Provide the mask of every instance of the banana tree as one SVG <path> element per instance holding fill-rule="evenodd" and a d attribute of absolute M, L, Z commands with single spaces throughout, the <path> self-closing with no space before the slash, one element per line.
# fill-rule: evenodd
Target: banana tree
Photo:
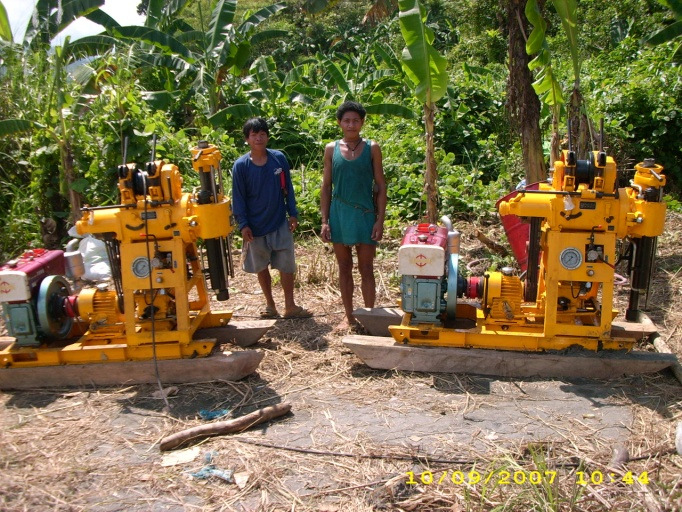
<path fill-rule="evenodd" d="M 423 104 L 426 146 L 426 168 L 424 189 L 427 197 L 427 218 L 430 223 L 435 223 L 438 217 L 437 206 L 437 164 L 435 160 L 434 141 L 434 135 L 435 103 L 446 94 L 448 81 L 446 70 L 447 61 L 432 45 L 434 37 L 433 31 L 425 25 L 426 15 L 424 7 L 416 0 L 399 0 L 399 18 L 401 31 L 406 44 L 402 57 L 402 64 L 407 76 L 414 86 L 414 93 L 417 99 Z"/>
<path fill-rule="evenodd" d="M 257 27 L 270 17 L 286 8 L 285 3 L 276 3 L 261 9 L 249 17 L 237 27 L 233 25 L 236 6 L 236 0 L 219 0 L 215 6 L 210 19 L 209 28 L 205 38 L 196 40 L 193 53 L 196 62 L 187 70 L 195 75 L 195 88 L 208 94 L 209 114 L 215 114 L 222 105 L 222 88 L 231 81 L 236 83 L 249 62 L 254 44 L 272 38 L 282 37 L 286 35 L 285 31 L 278 30 L 256 31 Z"/>
<path fill-rule="evenodd" d="M 287 110 L 291 102 L 309 104 L 319 100 L 326 107 L 332 108 L 349 98 L 362 102 L 368 113 L 413 118 L 413 111 L 403 105 L 385 102 L 390 92 L 403 88 L 402 70 L 397 70 L 382 64 L 382 60 L 390 61 L 390 50 L 382 49 L 380 54 L 371 50 L 375 47 L 366 47 L 356 55 L 336 53 L 329 57 L 319 54 L 285 73 L 278 70 L 273 56 L 260 56 L 252 63 L 248 75 L 241 77 L 240 91 L 246 102 L 228 106 L 209 118 L 214 127 L 224 125 L 228 116 L 262 115 L 279 117 L 283 108 Z"/>
<path fill-rule="evenodd" d="M 526 17 L 533 26 L 531 33 L 526 43 L 526 51 L 528 55 L 536 55 L 528 65 L 529 70 L 536 73 L 533 87 L 540 100 L 552 111 L 552 137 L 550 149 L 550 168 L 560 154 L 560 147 L 559 124 L 561 106 L 564 102 L 561 85 L 554 72 L 551 59 L 551 53 L 546 39 L 547 23 L 542 16 L 537 0 L 528 0 L 525 10 Z"/>
<path fill-rule="evenodd" d="M 529 37 L 526 49 L 529 55 L 538 53 L 528 66 L 537 72 L 537 78 L 534 87 L 541 100 L 551 108 L 553 113 L 553 135 L 550 161 L 554 161 L 560 153 L 559 142 L 559 130 L 560 104 L 564 103 L 561 87 L 551 65 L 550 53 L 546 38 L 547 23 L 543 18 L 537 0 L 529 0 L 526 6 L 526 16 L 534 27 Z M 574 142 L 574 149 L 581 155 L 592 149 L 592 142 L 595 138 L 585 108 L 584 100 L 580 91 L 580 83 L 581 63 L 578 52 L 577 0 L 550 0 L 561 20 L 568 44 L 573 70 L 573 83 L 567 115 L 572 127 L 571 138 Z"/>
<path fill-rule="evenodd" d="M 674 21 L 650 35 L 645 43 L 652 46 L 674 41 L 676 48 L 672 57 L 672 61 L 678 64 L 682 61 L 682 1 L 678 0 L 658 0 L 659 3 L 669 8 L 673 17 Z"/>
<path fill-rule="evenodd" d="M 78 19 L 92 15 L 96 20 L 98 9 L 104 4 L 104 0 L 38 0 L 26 29 L 23 46 L 27 61 L 38 62 L 38 67 L 32 71 L 43 79 L 40 83 L 47 86 L 48 94 L 38 97 L 36 102 L 40 107 L 33 110 L 24 108 L 24 119 L 7 119 L 0 130 L 0 136 L 11 136 L 27 130 L 35 131 L 40 129 L 57 147 L 59 152 L 60 194 L 71 204 L 71 215 L 74 220 L 80 218 L 81 195 L 73 186 L 77 179 L 72 148 L 72 143 L 74 124 L 72 106 L 75 100 L 68 92 L 70 88 L 66 81 L 66 68 L 73 60 L 69 38 L 61 45 L 51 49 L 50 43 L 58 33 Z M 56 176 L 51 176 L 50 169 L 41 169 L 38 175 L 47 182 L 56 181 Z M 2 26 L 3 13 L 0 13 L 0 26 Z M 33 95 L 40 87 L 36 86 Z"/>
<path fill-rule="evenodd" d="M 139 58 L 146 61 L 146 66 L 157 70 L 162 69 L 168 74 L 166 89 L 147 94 L 149 98 L 166 104 L 176 99 L 180 81 L 189 79 L 196 94 L 205 95 L 209 116 L 215 114 L 222 105 L 224 85 L 232 79 L 235 83 L 250 61 L 253 44 L 272 38 L 282 37 L 288 33 L 280 30 L 256 31 L 259 25 L 273 15 L 286 8 L 285 3 L 276 3 L 258 10 L 235 28 L 234 22 L 237 0 L 217 0 L 211 12 L 207 31 L 198 30 L 181 20 L 179 16 L 191 0 L 177 0 L 170 2 L 163 0 L 150 0 L 144 26 L 120 26 L 101 11 L 94 12 L 87 18 L 100 17 L 99 23 L 105 27 L 105 32 L 78 40 L 79 47 L 87 51 L 110 48 L 123 43 L 138 44 L 141 50 Z M 202 27 L 206 25 L 202 18 L 199 23 Z"/>
<path fill-rule="evenodd" d="M 64 83 L 65 77 L 65 68 L 69 61 L 64 56 L 69 52 L 62 46 L 56 46 L 51 57 L 52 65 L 52 76 L 48 82 L 50 90 L 43 103 L 43 107 L 33 112 L 27 112 L 41 117 L 30 119 L 5 119 L 0 127 L 0 136 L 14 136 L 26 131 L 42 131 L 59 150 L 60 194 L 69 201 L 71 208 L 71 216 L 74 221 L 80 218 L 81 198 L 80 192 L 74 186 L 77 179 L 72 148 L 72 143 L 74 127 L 72 106 L 75 98 L 67 92 L 67 87 Z M 67 38 L 64 44 L 68 47 L 69 39 Z M 40 171 L 49 175 L 48 169 Z"/>
<path fill-rule="evenodd" d="M 9 42 L 13 42 L 13 36 L 12 34 L 8 16 L 4 5 L 0 1 L 0 39 Z"/>
<path fill-rule="evenodd" d="M 278 30 L 256 32 L 257 27 L 263 22 L 286 7 L 284 3 L 276 3 L 261 9 L 249 17 L 237 27 L 234 26 L 234 18 L 237 4 L 236 0 L 219 0 L 215 5 L 211 14 L 207 32 L 184 30 L 177 34 L 178 41 L 189 49 L 189 57 L 181 56 L 177 63 L 178 79 L 188 76 L 193 78 L 193 87 L 197 92 L 206 94 L 210 116 L 215 114 L 222 105 L 222 87 L 231 80 L 236 81 L 248 64 L 254 44 L 267 39 L 284 36 L 286 32 Z M 155 0 L 149 4 L 165 3 L 161 0 Z"/>
<path fill-rule="evenodd" d="M 348 45 L 355 48 L 354 52 L 341 51 L 332 53 L 329 57 L 320 57 L 326 73 L 324 81 L 330 81 L 348 96 L 363 103 L 372 104 L 384 101 L 385 97 L 391 93 L 397 93 L 400 97 L 406 88 L 405 75 L 400 60 L 385 43 L 385 35 L 376 29 L 370 39 L 353 36 L 344 38 Z"/>

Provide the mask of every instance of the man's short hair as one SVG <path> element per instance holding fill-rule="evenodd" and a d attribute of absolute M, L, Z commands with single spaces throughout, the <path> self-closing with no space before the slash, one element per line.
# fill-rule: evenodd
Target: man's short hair
<path fill-rule="evenodd" d="M 343 117 L 346 112 L 355 112 L 359 115 L 362 120 L 364 120 L 366 115 L 366 111 L 364 107 L 359 103 L 352 101 L 346 101 L 338 107 L 336 114 L 337 121 L 340 121 Z"/>
<path fill-rule="evenodd" d="M 244 124 L 243 129 L 244 138 L 247 140 L 251 132 L 257 133 L 263 131 L 269 136 L 269 130 L 268 125 L 266 120 L 262 118 L 251 118 Z"/>

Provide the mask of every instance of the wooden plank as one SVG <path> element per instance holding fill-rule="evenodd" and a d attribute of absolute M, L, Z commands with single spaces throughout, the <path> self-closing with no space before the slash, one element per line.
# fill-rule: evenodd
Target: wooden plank
<path fill-rule="evenodd" d="M 232 343 L 241 347 L 247 347 L 254 344 L 269 330 L 275 325 L 276 320 L 268 319 L 266 320 L 242 321 L 230 321 L 226 326 L 202 328 L 197 330 L 194 335 L 194 339 L 198 339 L 215 338 L 220 344 L 225 343 Z"/>
<path fill-rule="evenodd" d="M 629 375 L 658 372 L 673 365 L 677 360 L 673 354 L 662 354 L 651 352 L 623 352 L 537 353 L 445 347 L 432 347 L 397 344 L 393 338 L 352 335 L 343 338 L 343 343 L 370 367 L 378 369 L 447 373 L 462 373 L 515 378 L 538 377 L 610 379 Z"/>
<path fill-rule="evenodd" d="M 391 336 L 388 327 L 391 325 L 398 325 L 401 323 L 403 314 L 402 310 L 398 308 L 359 308 L 353 311 L 353 314 L 356 319 L 371 336 Z"/>
<path fill-rule="evenodd" d="M 52 387 L 93 386 L 113 386 L 136 384 L 157 383 L 154 361 L 128 361 L 112 363 L 85 364 L 22 368 L 10 368 L 0 369 L 0 389 L 24 389 Z M 219 380 L 235 381 L 244 378 L 255 371 L 264 356 L 263 352 L 252 350 L 234 352 L 228 351 L 220 352 L 207 357 L 188 359 L 158 360 L 158 367 L 161 382 L 165 384 L 176 383 L 189 383 Z"/>
<path fill-rule="evenodd" d="M 657 332 L 657 327 L 647 316 L 642 314 L 642 322 L 613 321 L 612 324 L 611 336 L 629 338 L 640 340 L 648 337 Z"/>
<path fill-rule="evenodd" d="M 4 350 L 10 346 L 16 341 L 16 337 L 4 336 L 0 336 L 0 351 Z"/>
<path fill-rule="evenodd" d="M 353 313 L 356 319 L 371 336 L 391 336 L 387 328 L 391 325 L 397 325 L 401 324 L 403 312 L 398 308 L 358 308 Z M 658 330 L 648 317 L 644 316 L 641 323 L 622 321 L 616 321 L 612 322 L 612 329 L 611 333 L 612 337 L 619 337 L 639 340 L 647 337 L 655 333 Z"/>

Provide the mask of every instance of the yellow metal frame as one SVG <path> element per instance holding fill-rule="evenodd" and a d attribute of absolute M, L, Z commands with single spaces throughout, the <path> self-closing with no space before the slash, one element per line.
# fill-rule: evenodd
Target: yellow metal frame
<path fill-rule="evenodd" d="M 197 329 L 227 325 L 232 316 L 232 311 L 211 311 L 208 292 L 196 245 L 196 240 L 226 237 L 233 231 L 230 200 L 221 194 L 211 203 L 200 205 L 192 193 L 182 193 L 182 178 L 177 166 L 157 160 L 152 167 L 157 170 L 150 178 L 146 196 L 135 195 L 132 177 L 135 165 L 127 164 L 127 174 L 119 179 L 121 206 L 102 209 L 84 209 L 82 219 L 75 224 L 78 234 L 110 235 L 120 242 L 120 258 L 123 312 L 119 311 L 116 291 L 86 289 L 78 295 L 79 321 L 72 332 L 74 338 L 81 335 L 76 342 L 61 346 L 20 347 L 14 344 L 0 351 L 0 364 L 5 367 L 23 367 L 112 362 L 116 361 L 185 358 L 209 355 L 215 344 L 215 340 L 192 340 Z M 194 169 L 200 173 L 219 172 L 220 153 L 214 145 L 192 150 Z M 145 276 L 133 268 L 135 260 L 145 261 L 149 270 Z M 156 254 L 165 255 L 173 261 L 157 261 Z"/>
<path fill-rule="evenodd" d="M 591 183 L 577 183 L 575 171 L 564 163 L 570 159 L 556 161 L 552 183 L 541 183 L 538 191 L 523 191 L 499 205 L 499 214 L 542 218 L 541 250 L 537 295 L 534 302 L 524 302 L 522 284 L 517 277 L 490 271 L 485 277 L 482 304 L 457 303 L 455 326 L 449 325 L 446 317 L 444 324 L 414 323 L 412 313 L 405 313 L 400 325 L 389 326 L 389 330 L 396 341 L 407 344 L 524 351 L 561 350 L 575 346 L 591 350 L 631 350 L 635 340 L 611 336 L 611 325 L 618 312 L 613 306 L 614 276 L 617 240 L 627 237 L 655 237 L 662 233 L 665 220 L 665 203 L 645 200 L 641 191 L 647 188 L 659 190 L 666 184 L 661 166 L 641 163 L 635 166 L 636 172 L 632 186 L 616 190 L 616 163 L 607 156 L 605 166 L 598 168 Z M 566 249 L 580 255 L 572 264 L 561 259 Z M 595 151 L 593 162 L 600 161 Z"/>

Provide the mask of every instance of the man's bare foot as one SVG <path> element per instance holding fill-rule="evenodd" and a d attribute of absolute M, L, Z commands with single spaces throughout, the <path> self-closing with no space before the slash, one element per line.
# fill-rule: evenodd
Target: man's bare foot
<path fill-rule="evenodd" d="M 345 318 L 334 328 L 334 332 L 339 333 L 346 333 L 351 332 L 356 333 L 360 331 L 361 327 L 359 323 L 355 319 L 349 320 L 348 318 Z"/>
<path fill-rule="evenodd" d="M 295 306 L 293 309 L 286 311 L 285 310 L 284 319 L 303 318 L 309 318 L 314 315 L 309 311 L 300 306 Z"/>

